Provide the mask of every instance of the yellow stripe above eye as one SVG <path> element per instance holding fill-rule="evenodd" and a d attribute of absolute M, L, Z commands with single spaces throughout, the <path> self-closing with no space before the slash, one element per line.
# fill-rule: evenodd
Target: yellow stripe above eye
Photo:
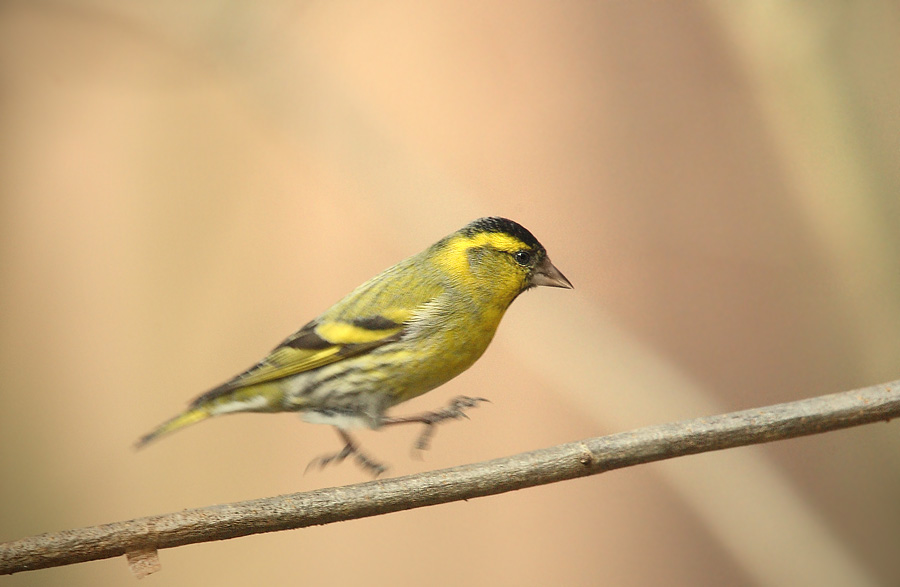
<path fill-rule="evenodd" d="M 494 232 L 482 232 L 469 237 L 462 235 L 455 236 L 445 245 L 444 254 L 436 256 L 435 262 L 442 264 L 452 275 L 459 277 L 469 276 L 469 260 L 467 254 L 469 249 L 487 246 L 499 250 L 511 253 L 528 247 L 519 239 L 504 233 Z"/>
<path fill-rule="evenodd" d="M 364 328 L 343 322 L 327 322 L 316 326 L 316 333 L 324 339 L 334 344 L 354 344 L 372 342 L 381 340 L 400 331 L 401 327 L 392 328 L 381 330 L 373 330 Z"/>
<path fill-rule="evenodd" d="M 459 239 L 459 245 L 464 249 L 475 247 L 488 246 L 503 251 L 512 253 L 527 246 L 522 241 L 517 238 L 507 234 L 499 232 L 482 232 L 468 238 L 464 237 Z"/>

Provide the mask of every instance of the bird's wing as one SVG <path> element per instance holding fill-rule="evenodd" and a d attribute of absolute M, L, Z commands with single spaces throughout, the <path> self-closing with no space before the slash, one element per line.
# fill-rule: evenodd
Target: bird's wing
<path fill-rule="evenodd" d="M 256 365 L 225 383 L 198 397 L 193 403 L 198 405 L 236 389 L 273 381 L 324 366 L 352 356 L 356 356 L 401 338 L 424 307 L 441 294 L 443 287 L 438 283 L 420 279 L 408 284 L 402 273 L 392 275 L 393 279 L 370 282 L 361 286 L 323 314 L 286 339 L 271 351 L 268 356 Z M 398 266 L 384 273 L 396 271 Z M 378 287 L 384 282 L 389 287 Z"/>
<path fill-rule="evenodd" d="M 316 321 L 309 323 L 270 352 L 268 356 L 259 363 L 225 384 L 230 389 L 250 386 L 275 380 L 307 371 L 365 352 L 382 345 L 399 339 L 402 334 L 403 326 L 386 320 L 381 321 L 376 316 L 362 325 L 336 322 L 322 323 Z"/>
<path fill-rule="evenodd" d="M 191 405 L 197 406 L 238 389 L 273 381 L 330 364 L 345 358 L 363 353 L 382 345 L 399 339 L 405 329 L 402 324 L 390 323 L 373 318 L 366 322 L 362 326 L 329 322 L 324 325 L 317 320 L 309 323 L 276 347 L 259 363 L 234 378 L 196 398 Z"/>

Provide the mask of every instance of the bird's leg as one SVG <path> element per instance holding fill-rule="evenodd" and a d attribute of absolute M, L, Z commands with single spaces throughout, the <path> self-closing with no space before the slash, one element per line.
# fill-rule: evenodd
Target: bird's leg
<path fill-rule="evenodd" d="M 411 423 L 421 423 L 426 425 L 413 448 L 419 450 L 426 450 L 434 433 L 435 425 L 446 420 L 468 418 L 463 410 L 475 407 L 481 402 L 488 402 L 489 400 L 478 397 L 458 396 L 452 400 L 446 408 L 439 410 L 406 417 L 388 417 L 383 419 L 381 423 L 384 426 Z"/>
<path fill-rule="evenodd" d="M 317 465 L 322 468 L 331 463 L 340 463 L 346 458 L 351 455 L 355 455 L 356 459 L 360 466 L 369 471 L 376 477 L 385 472 L 387 467 L 372 460 L 360 450 L 358 445 L 350 435 L 341 428 L 335 427 L 335 429 L 341 437 L 344 442 L 344 446 L 339 452 L 315 459 L 308 464 L 307 470 L 313 466 Z"/>

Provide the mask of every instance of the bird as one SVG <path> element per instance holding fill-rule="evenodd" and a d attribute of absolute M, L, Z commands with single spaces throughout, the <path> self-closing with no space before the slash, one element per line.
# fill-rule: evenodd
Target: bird
<path fill-rule="evenodd" d="M 167 434 L 215 416 L 243 412 L 299 412 L 304 421 L 334 426 L 344 444 L 340 451 L 314 460 L 309 466 L 338 463 L 353 455 L 360 466 L 378 477 L 387 467 L 365 454 L 349 432 L 358 428 L 378 429 L 390 425 L 419 423 L 425 426 L 415 448 L 426 449 L 436 423 L 467 416 L 464 411 L 488 400 L 479 397 L 457 396 L 446 408 L 405 417 L 390 417 L 388 409 L 432 390 L 468 369 L 485 352 L 510 304 L 522 293 L 538 286 L 573 288 L 571 282 L 553 265 L 544 247 L 527 229 L 510 219 L 487 216 L 474 221 L 370 279 L 281 342 L 261 362 L 192 400 L 185 410 L 137 440 L 138 449 Z"/>

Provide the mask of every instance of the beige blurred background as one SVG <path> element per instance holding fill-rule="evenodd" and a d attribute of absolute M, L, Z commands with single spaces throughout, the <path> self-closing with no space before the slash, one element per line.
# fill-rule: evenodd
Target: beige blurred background
<path fill-rule="evenodd" d="M 287 415 L 241 415 L 210 421 L 135 453 L 131 443 L 196 395 L 256 361 L 276 343 L 366 278 L 481 215 L 507 215 L 534 231 L 577 290 L 538 290 L 515 302 L 486 357 L 456 381 L 397 410 L 405 414 L 442 405 L 460 392 L 488 396 L 494 402 L 441 429 L 422 461 L 410 457 L 414 429 L 363 434 L 364 444 L 400 475 L 482 460 L 644 425 L 797 399 L 900 378 L 900 9 L 895 2 L 267 2 L 6 1 L 0 4 L 0 398 L 0 540 L 196 507 L 368 480 L 352 464 L 303 475 L 308 460 L 339 447 L 334 432 Z M 868 585 L 900 583 L 900 426 L 892 423 L 629 469 L 516 493 L 335 525 L 164 550 L 161 570 L 142 585 Z M 133 584 L 123 558 L 6 577 L 10 586 Z"/>

